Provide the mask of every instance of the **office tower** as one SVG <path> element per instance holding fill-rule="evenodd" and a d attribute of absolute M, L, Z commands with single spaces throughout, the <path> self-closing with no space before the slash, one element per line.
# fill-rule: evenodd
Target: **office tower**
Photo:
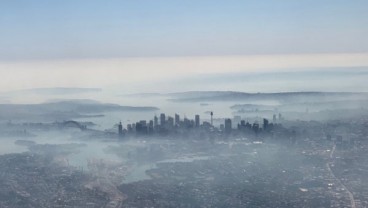
<path fill-rule="evenodd" d="M 132 124 L 128 124 L 127 127 L 128 132 L 132 132 L 133 130 L 132 128 Z"/>
<path fill-rule="evenodd" d="M 246 126 L 245 120 L 241 120 L 240 124 L 238 124 L 238 129 L 240 130 L 244 130 Z"/>
<path fill-rule="evenodd" d="M 241 126 L 245 126 L 246 122 L 245 124 L 245 120 L 241 120 Z"/>
<path fill-rule="evenodd" d="M 170 116 L 169 115 L 167 121 L 167 125 L 169 128 L 173 128 L 174 124 L 174 118 Z"/>
<path fill-rule="evenodd" d="M 166 120 L 165 115 L 166 114 L 162 113 L 160 115 L 160 124 L 163 128 L 165 126 Z"/>
<path fill-rule="evenodd" d="M 252 127 L 255 133 L 258 133 L 259 129 L 259 124 L 255 122 L 255 124 L 254 122 Z"/>
<path fill-rule="evenodd" d="M 190 128 L 191 124 L 190 120 L 186 118 L 184 118 L 183 125 L 184 123 L 184 127 L 189 128 Z"/>
<path fill-rule="evenodd" d="M 276 114 L 274 114 L 273 117 L 273 123 L 276 123 L 277 118 L 276 120 Z"/>
<path fill-rule="evenodd" d="M 118 126 L 118 131 L 119 137 L 123 137 L 123 127 L 121 121 Z"/>
<path fill-rule="evenodd" d="M 269 121 L 267 119 L 263 119 L 263 128 L 265 131 L 269 130 Z"/>
<path fill-rule="evenodd" d="M 241 121 L 241 117 L 239 116 L 234 116 L 232 124 L 233 126 L 234 124 L 233 128 L 235 128 Z"/>
<path fill-rule="evenodd" d="M 230 133 L 232 129 L 232 123 L 231 119 L 225 119 L 225 131 L 226 133 Z"/>
<path fill-rule="evenodd" d="M 141 121 L 136 123 L 136 132 L 142 134 L 146 134 L 148 131 L 147 122 L 145 120 L 141 120 Z"/>
<path fill-rule="evenodd" d="M 195 126 L 198 127 L 200 126 L 200 116 L 199 115 L 195 115 Z"/>
<path fill-rule="evenodd" d="M 153 120 L 150 120 L 149 123 L 148 129 L 149 133 L 152 133 L 154 129 L 154 124 Z"/>
<path fill-rule="evenodd" d="M 176 126 L 180 126 L 180 116 L 177 114 L 175 114 L 175 124 Z"/>
<path fill-rule="evenodd" d="M 158 118 L 155 114 L 154 119 L 154 128 L 157 128 L 158 124 Z"/>

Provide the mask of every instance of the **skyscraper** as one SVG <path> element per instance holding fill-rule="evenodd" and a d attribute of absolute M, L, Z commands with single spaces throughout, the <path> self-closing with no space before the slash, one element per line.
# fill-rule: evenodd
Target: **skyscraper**
<path fill-rule="evenodd" d="M 256 121 L 255 124 L 254 122 L 252 127 L 253 131 L 257 134 L 259 130 L 259 125 Z"/>
<path fill-rule="evenodd" d="M 232 127 L 236 128 L 236 127 L 241 121 L 241 116 L 234 116 L 233 120 L 232 121 L 232 122 L 234 126 Z"/>
<path fill-rule="evenodd" d="M 232 123 L 231 119 L 225 119 L 225 133 L 230 133 L 232 129 Z"/>
<path fill-rule="evenodd" d="M 198 127 L 200 126 L 200 116 L 199 115 L 195 115 L 195 126 Z"/>
<path fill-rule="evenodd" d="M 120 138 L 123 137 L 123 127 L 121 121 L 118 126 L 118 133 Z"/>
<path fill-rule="evenodd" d="M 165 126 L 166 120 L 165 115 L 166 114 L 162 113 L 160 115 L 160 124 L 163 128 Z"/>
<path fill-rule="evenodd" d="M 180 116 L 177 114 L 175 114 L 175 124 L 176 126 L 180 126 Z"/>
<path fill-rule="evenodd" d="M 150 120 L 149 123 L 148 129 L 149 133 L 152 133 L 154 130 L 154 124 L 153 120 Z"/>
<path fill-rule="evenodd" d="M 213 126 L 213 114 L 212 110 L 210 114 L 211 116 L 211 126 Z"/>
<path fill-rule="evenodd" d="M 263 119 L 263 130 L 267 131 L 269 128 L 269 121 L 267 119 Z"/>
<path fill-rule="evenodd" d="M 154 128 L 156 129 L 158 125 L 158 118 L 155 114 L 154 119 Z"/>
<path fill-rule="evenodd" d="M 170 116 L 169 115 L 167 121 L 167 125 L 169 128 L 173 128 L 174 124 L 174 118 Z"/>

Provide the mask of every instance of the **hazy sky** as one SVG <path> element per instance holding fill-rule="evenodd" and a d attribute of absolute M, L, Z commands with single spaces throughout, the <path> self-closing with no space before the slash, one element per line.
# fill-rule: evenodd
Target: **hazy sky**
<path fill-rule="evenodd" d="M 96 87 L 106 89 L 114 89 L 120 91 L 120 94 L 139 92 L 171 92 L 189 90 L 222 90 L 253 91 L 265 92 L 281 90 L 286 91 L 326 90 L 331 91 L 368 91 L 368 87 L 365 83 L 368 78 L 368 53 L 363 54 L 323 54 L 291 55 L 264 55 L 242 56 L 220 56 L 178 57 L 124 58 L 88 59 L 39 61 L 41 60 L 9 62 L 0 63 L 0 87 L 1 91 L 48 87 Z M 259 79 L 253 80 L 245 79 L 246 75 L 272 73 L 294 72 L 300 75 L 291 78 L 274 76 L 273 80 L 268 76 L 260 76 L 268 79 Z M 338 81 L 333 74 L 333 68 L 345 70 L 362 70 L 367 73 L 361 74 L 352 73 L 354 76 L 347 77 L 339 72 Z M 313 77 L 304 77 L 303 71 L 311 71 L 316 75 Z M 244 81 L 234 79 L 233 74 L 243 74 Z M 330 72 L 322 79 L 317 77 L 326 71 Z M 217 75 L 216 79 L 206 79 Z M 277 85 L 271 85 L 277 81 Z"/>
<path fill-rule="evenodd" d="M 318 69 L 342 67 L 354 70 L 358 67 L 368 67 L 368 0 L 164 0 L 61 0 L 57 1 L 45 0 L 0 0 L 0 91 L 6 91 L 37 87 L 90 87 L 113 88 L 128 92 L 202 90 L 234 90 L 245 91 L 250 90 L 248 85 L 209 84 L 201 85 L 202 81 L 199 77 L 228 73 L 245 73 L 313 70 Z M 368 91 L 368 87 L 360 84 L 367 74 L 363 76 L 355 75 L 360 81 L 354 82 L 354 78 L 327 81 L 328 86 L 312 85 L 314 90 Z M 275 86 L 259 81 L 251 91 L 290 90 L 309 90 L 311 86 L 306 86 L 309 80 L 296 81 L 294 76 L 293 80 L 278 81 Z M 348 87 L 340 84 L 352 82 Z M 176 79 L 181 85 L 172 82 Z"/>
<path fill-rule="evenodd" d="M 58 1 L 42 0 L 1 0 L 0 5 L 0 60 L 24 59 L 79 58 L 102 58 L 134 56 L 172 56 L 221 55 L 276 54 L 285 53 L 289 54 L 300 53 L 339 53 L 368 52 L 368 0 L 362 0 L 203 0 L 62 0 Z"/>

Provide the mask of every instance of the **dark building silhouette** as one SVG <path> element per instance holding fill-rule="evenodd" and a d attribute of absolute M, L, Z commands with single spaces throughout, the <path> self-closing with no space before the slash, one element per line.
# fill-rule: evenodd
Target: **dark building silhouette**
<path fill-rule="evenodd" d="M 205 120 L 201 125 L 200 115 L 196 114 L 194 119 L 188 119 L 184 114 L 184 119 L 180 120 L 179 114 L 175 114 L 175 117 L 167 116 L 163 113 L 161 113 L 159 118 L 155 114 L 153 120 L 142 120 L 138 122 L 127 125 L 127 130 L 123 129 L 121 122 L 119 124 L 119 137 L 127 135 L 159 135 L 164 136 L 176 134 L 180 134 L 184 136 L 187 136 L 191 134 L 196 135 L 205 135 L 207 130 L 208 135 L 219 136 L 223 134 L 224 138 L 228 138 L 232 135 L 238 136 L 240 134 L 250 134 L 254 136 L 265 134 L 269 135 L 272 131 L 272 135 L 277 131 L 282 130 L 282 125 L 278 124 L 270 123 L 268 119 L 263 118 L 263 124 L 259 124 L 257 120 L 252 124 L 241 119 L 241 117 L 234 117 L 234 120 L 230 119 L 225 119 L 224 123 L 218 128 L 213 126 L 213 112 L 211 112 L 211 123 Z M 233 124 L 237 119 L 238 121 L 234 128 Z M 273 115 L 273 119 L 276 119 L 276 115 Z"/>
<path fill-rule="evenodd" d="M 259 131 L 259 124 L 255 122 L 255 124 L 254 122 L 252 128 L 255 133 L 258 133 Z"/>
<path fill-rule="evenodd" d="M 231 119 L 225 119 L 225 131 L 226 133 L 230 133 L 232 129 L 232 123 Z"/>
<path fill-rule="evenodd" d="M 184 127 L 188 128 L 192 128 L 194 125 L 194 121 L 192 120 L 190 120 L 186 118 L 184 118 L 183 125 L 184 123 Z"/>
<path fill-rule="evenodd" d="M 174 118 L 170 116 L 168 116 L 167 122 L 166 126 L 169 128 L 173 128 L 174 126 Z"/>
<path fill-rule="evenodd" d="M 252 125 L 248 122 L 245 124 L 246 128 L 247 129 L 251 129 L 252 127 Z"/>
<path fill-rule="evenodd" d="M 200 126 L 200 116 L 199 115 L 195 115 L 195 126 L 198 127 Z"/>
<path fill-rule="evenodd" d="M 245 120 L 241 120 L 241 126 L 245 126 L 246 125 Z"/>
<path fill-rule="evenodd" d="M 246 127 L 247 127 L 246 124 L 245 120 L 241 120 L 240 123 L 239 125 L 238 123 L 238 130 L 245 131 Z"/>
<path fill-rule="evenodd" d="M 238 127 L 237 126 L 241 121 L 241 117 L 239 116 L 234 116 L 233 120 L 232 121 L 232 125 L 233 123 L 234 127 Z"/>
<path fill-rule="evenodd" d="M 153 133 L 154 129 L 154 122 L 155 121 L 151 120 L 150 119 L 148 127 L 148 131 L 149 133 Z"/>
<path fill-rule="evenodd" d="M 211 126 L 213 126 L 213 114 L 212 110 L 210 114 L 211 116 Z"/>
<path fill-rule="evenodd" d="M 140 134 L 146 134 L 148 133 L 148 129 L 147 124 L 145 120 L 141 120 L 141 121 L 136 123 L 136 132 Z"/>
<path fill-rule="evenodd" d="M 154 128 L 156 129 L 158 125 L 158 118 L 155 114 L 154 119 Z"/>
<path fill-rule="evenodd" d="M 118 133 L 120 138 L 123 137 L 123 127 L 121 121 L 118 126 Z"/>
<path fill-rule="evenodd" d="M 263 129 L 266 131 L 270 130 L 269 129 L 269 121 L 267 119 L 263 119 Z"/>
<path fill-rule="evenodd" d="M 128 124 L 127 127 L 128 132 L 132 132 L 133 130 L 132 128 L 132 124 Z"/>
<path fill-rule="evenodd" d="M 175 124 L 176 126 L 180 126 L 180 116 L 177 114 L 175 114 Z"/>
<path fill-rule="evenodd" d="M 166 122 L 166 118 L 164 113 L 161 113 L 160 116 L 160 124 L 163 128 L 164 127 Z"/>

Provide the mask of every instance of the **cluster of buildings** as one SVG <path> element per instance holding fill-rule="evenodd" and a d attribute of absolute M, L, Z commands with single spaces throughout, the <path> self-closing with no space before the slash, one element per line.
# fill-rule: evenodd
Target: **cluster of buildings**
<path fill-rule="evenodd" d="M 270 132 L 275 126 L 279 126 L 276 123 L 276 115 L 273 116 L 274 123 L 270 123 L 268 119 L 263 119 L 263 123 L 261 124 L 257 121 L 252 124 L 243 120 L 242 120 L 240 116 L 235 116 L 234 119 L 225 119 L 223 124 L 220 124 L 219 128 L 213 126 L 213 112 L 210 112 L 210 121 L 204 121 L 201 123 L 200 115 L 195 115 L 193 119 L 189 119 L 185 117 L 181 120 L 180 115 L 176 114 L 172 117 L 173 116 L 167 116 L 163 113 L 160 114 L 159 117 L 155 115 L 153 119 L 148 121 L 144 120 L 134 123 L 128 124 L 125 130 L 121 121 L 118 125 L 118 132 L 120 139 L 126 135 L 138 134 L 139 135 L 149 135 L 156 134 L 165 135 L 175 133 L 186 133 L 190 131 L 192 132 L 195 131 L 205 133 L 214 133 L 214 132 L 228 135 L 235 132 L 241 133 L 252 132 L 256 134 L 263 132 Z M 281 114 L 279 114 L 279 118 L 281 118 Z"/>

